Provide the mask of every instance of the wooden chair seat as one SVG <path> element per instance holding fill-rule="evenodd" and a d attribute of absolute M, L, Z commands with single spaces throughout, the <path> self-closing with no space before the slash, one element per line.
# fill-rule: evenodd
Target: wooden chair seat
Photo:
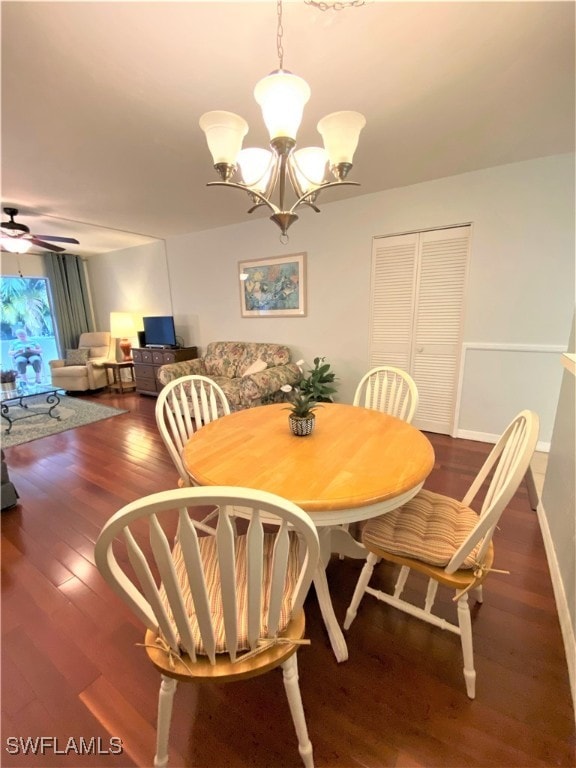
<path fill-rule="evenodd" d="M 163 674 L 184 681 L 227 682 L 259 676 L 281 665 L 298 650 L 298 641 L 305 637 L 305 614 L 301 609 L 290 621 L 278 637 L 296 642 L 277 643 L 244 660 L 240 659 L 232 663 L 228 655 L 219 653 L 213 665 L 207 656 L 197 656 L 196 662 L 192 662 L 189 655 L 184 653 L 177 657 L 171 657 L 164 649 L 162 638 L 158 641 L 158 633 L 150 630 L 146 631 L 145 640 L 146 651 L 151 662 Z"/>

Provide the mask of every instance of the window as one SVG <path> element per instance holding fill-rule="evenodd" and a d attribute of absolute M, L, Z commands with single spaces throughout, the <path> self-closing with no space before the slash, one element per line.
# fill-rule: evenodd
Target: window
<path fill-rule="evenodd" d="M 24 329 L 29 339 L 39 345 L 42 350 L 42 381 L 47 384 L 49 380 L 48 361 L 60 357 L 55 331 L 55 325 L 48 278 L 41 277 L 1 276 L 1 293 L 2 313 L 0 321 L 0 358 L 2 370 L 14 368 L 9 352 L 10 345 L 17 338 L 16 333 L 18 329 Z"/>

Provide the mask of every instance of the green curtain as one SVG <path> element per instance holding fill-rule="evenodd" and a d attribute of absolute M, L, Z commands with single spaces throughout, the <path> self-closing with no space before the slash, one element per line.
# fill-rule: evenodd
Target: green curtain
<path fill-rule="evenodd" d="M 61 350 L 77 348 L 80 334 L 94 330 L 90 308 L 90 299 L 83 261 L 80 257 L 72 254 L 51 252 L 45 254 L 46 272 L 50 282 L 57 326 L 57 334 Z"/>

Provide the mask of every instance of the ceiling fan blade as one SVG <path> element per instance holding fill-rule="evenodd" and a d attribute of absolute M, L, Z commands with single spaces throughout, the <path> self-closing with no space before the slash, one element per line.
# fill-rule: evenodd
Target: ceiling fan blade
<path fill-rule="evenodd" d="M 36 245 L 47 249 L 51 251 L 58 252 L 62 252 L 66 250 L 61 247 L 45 242 L 35 237 L 31 237 L 29 241 Z"/>
<path fill-rule="evenodd" d="M 76 244 L 80 244 L 78 240 L 74 238 L 43 235 L 34 235 L 36 238 L 49 241 L 64 242 Z"/>

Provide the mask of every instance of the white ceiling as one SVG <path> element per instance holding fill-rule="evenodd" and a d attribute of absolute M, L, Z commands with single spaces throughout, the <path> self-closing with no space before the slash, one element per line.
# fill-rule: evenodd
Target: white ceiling
<path fill-rule="evenodd" d="M 18 207 L 33 233 L 75 236 L 82 242 L 73 252 L 88 255 L 170 236 L 244 221 L 250 202 L 242 192 L 204 186 L 217 179 L 198 119 L 205 110 L 224 109 L 242 114 L 251 125 L 244 146 L 267 145 L 266 133 L 252 93 L 256 81 L 276 68 L 276 2 L 2 2 L 2 204 Z M 497 165 L 574 150 L 575 2 L 373 2 L 339 11 L 321 11 L 300 1 L 284 3 L 284 67 L 307 79 L 312 91 L 298 139 L 299 146 L 320 143 L 315 124 L 324 114 L 342 109 L 357 109 L 367 117 L 350 178 L 363 186 L 326 191 L 320 203 Z"/>

